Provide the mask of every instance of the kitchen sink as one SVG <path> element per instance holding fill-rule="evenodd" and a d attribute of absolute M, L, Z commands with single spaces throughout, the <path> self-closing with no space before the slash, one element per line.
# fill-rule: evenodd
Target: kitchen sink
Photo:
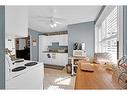
<path fill-rule="evenodd" d="M 27 67 L 23 66 L 19 66 L 21 67 L 17 67 L 13 69 L 12 68 L 12 72 L 15 72 L 23 70 Z"/>
<path fill-rule="evenodd" d="M 25 66 L 33 66 L 39 63 L 35 62 L 28 62 L 30 63 L 26 63 Z"/>

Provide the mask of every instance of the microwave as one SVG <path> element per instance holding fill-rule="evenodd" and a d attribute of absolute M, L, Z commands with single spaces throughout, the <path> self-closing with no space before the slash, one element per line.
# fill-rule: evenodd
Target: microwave
<path fill-rule="evenodd" d="M 86 57 L 86 51 L 84 50 L 73 50 L 73 56 L 80 57 Z"/>

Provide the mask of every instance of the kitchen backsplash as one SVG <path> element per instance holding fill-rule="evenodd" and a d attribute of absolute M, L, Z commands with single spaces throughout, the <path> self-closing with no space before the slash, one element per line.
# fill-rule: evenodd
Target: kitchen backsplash
<path fill-rule="evenodd" d="M 51 51 L 55 50 L 53 51 L 57 50 L 61 50 L 64 49 L 66 53 L 68 49 L 68 46 L 61 46 L 60 47 L 59 42 L 54 42 L 53 41 L 52 46 L 48 46 L 48 50 Z"/>

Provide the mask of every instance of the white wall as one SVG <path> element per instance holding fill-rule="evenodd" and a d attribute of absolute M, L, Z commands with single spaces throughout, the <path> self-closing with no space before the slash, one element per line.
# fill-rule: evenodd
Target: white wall
<path fill-rule="evenodd" d="M 11 54 L 16 54 L 15 51 L 16 50 L 15 45 L 15 39 L 14 38 L 6 37 L 5 40 L 5 48 L 7 48 L 12 51 Z"/>
<path fill-rule="evenodd" d="M 19 6 L 6 6 L 5 9 L 5 48 L 7 48 L 11 50 L 13 50 L 13 54 L 15 54 L 15 38 L 23 37 L 27 37 L 28 35 L 28 11 L 27 7 L 21 6 L 23 7 Z M 11 41 L 8 41 L 8 39 L 11 39 Z"/>
<path fill-rule="evenodd" d="M 123 6 L 119 6 L 118 11 L 119 11 L 118 18 L 118 26 L 119 26 L 118 30 L 118 34 L 119 48 L 119 58 L 120 58 L 124 55 L 123 50 L 124 52 L 124 35 L 123 22 Z"/>
<path fill-rule="evenodd" d="M 27 7 L 21 6 L 6 6 L 5 9 L 5 28 L 6 26 L 5 31 L 6 35 L 8 35 L 14 38 L 15 37 L 23 37 L 28 36 L 28 11 Z"/>

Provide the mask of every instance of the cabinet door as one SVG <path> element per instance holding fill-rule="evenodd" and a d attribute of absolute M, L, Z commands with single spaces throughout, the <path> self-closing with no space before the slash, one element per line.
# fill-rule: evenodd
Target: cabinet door
<path fill-rule="evenodd" d="M 48 54 L 52 55 L 49 53 L 43 53 L 43 59 L 42 57 L 44 64 L 51 64 L 51 59 L 53 58 L 48 58 Z"/>
<path fill-rule="evenodd" d="M 58 57 L 57 59 L 57 53 L 51 53 L 52 59 L 51 60 L 51 64 L 54 65 L 58 65 L 57 61 Z"/>
<path fill-rule="evenodd" d="M 64 60 L 61 60 L 61 64 L 62 66 L 66 66 L 68 63 L 68 54 L 66 53 L 62 54 L 61 53 L 61 58 Z"/>
<path fill-rule="evenodd" d="M 57 57 L 56 62 L 57 65 L 61 66 L 61 62 L 62 58 L 60 55 L 62 54 L 58 53 L 57 52 L 56 59 Z"/>
<path fill-rule="evenodd" d="M 60 41 L 60 45 L 65 46 L 69 45 L 68 44 L 68 35 L 60 35 L 60 39 L 59 37 Z"/>
<path fill-rule="evenodd" d="M 54 36 L 50 36 L 50 39 L 51 43 L 54 42 L 59 42 L 60 40 L 60 39 L 59 35 L 52 35 Z"/>
<path fill-rule="evenodd" d="M 49 64 L 53 65 L 57 65 L 61 66 L 61 56 L 60 58 L 59 53 L 50 53 L 51 55 L 50 63 Z"/>
<path fill-rule="evenodd" d="M 66 66 L 66 65 L 68 62 L 68 54 L 66 53 L 58 53 L 57 56 L 57 64 L 61 66 Z"/>
<path fill-rule="evenodd" d="M 58 42 L 57 37 L 55 34 L 54 36 L 50 36 L 51 43 L 52 42 Z"/>
<path fill-rule="evenodd" d="M 51 46 L 52 44 L 52 40 L 53 42 L 52 37 L 53 36 L 46 36 L 45 42 L 47 46 Z"/>

